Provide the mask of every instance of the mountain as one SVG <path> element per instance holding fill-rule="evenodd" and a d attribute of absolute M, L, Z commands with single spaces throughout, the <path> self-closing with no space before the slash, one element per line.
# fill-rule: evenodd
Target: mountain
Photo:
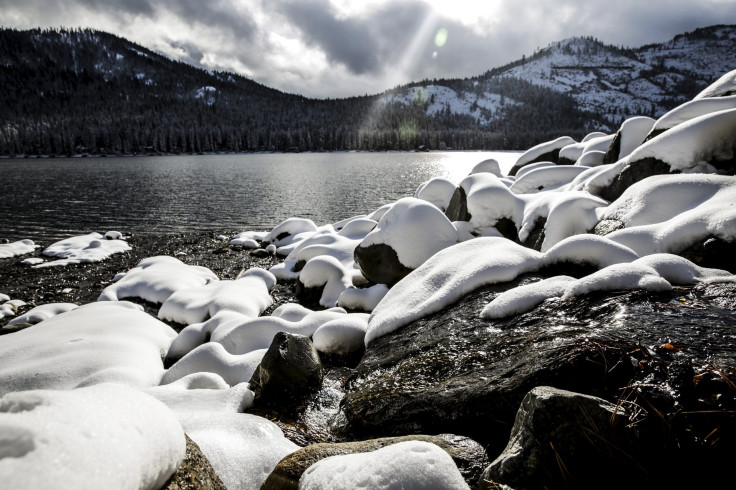
<path fill-rule="evenodd" d="M 578 138 L 593 130 L 614 130 L 624 118 L 634 115 L 658 115 L 688 99 L 721 74 L 736 67 L 736 26 L 716 26 L 681 35 L 666 43 L 646 46 L 634 50 L 607 46 L 592 38 L 573 38 L 561 41 L 508 65 L 469 79 L 421 81 L 371 96 L 321 100 L 283 93 L 231 73 L 209 72 L 170 59 L 117 36 L 94 30 L 0 30 L 0 155 L 150 154 L 237 151 L 304 151 L 413 149 L 422 146 L 434 149 L 518 149 L 564 134 Z"/>

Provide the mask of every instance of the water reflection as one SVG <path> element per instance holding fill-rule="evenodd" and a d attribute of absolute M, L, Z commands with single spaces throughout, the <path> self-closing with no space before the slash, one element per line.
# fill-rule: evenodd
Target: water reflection
<path fill-rule="evenodd" d="M 112 228 L 135 233 L 166 233 L 188 231 L 242 231 L 248 229 L 266 229 L 291 216 L 307 217 L 319 224 L 335 222 L 351 216 L 369 213 L 386 203 L 413 194 L 419 184 L 433 177 L 443 176 L 458 183 L 478 161 L 496 157 L 507 171 L 519 153 L 493 152 L 428 153 L 353 153 L 265 154 L 76 159 L 0 160 L 4 191 L 0 195 L 0 238 L 50 240 L 93 231 L 104 232 Z"/>

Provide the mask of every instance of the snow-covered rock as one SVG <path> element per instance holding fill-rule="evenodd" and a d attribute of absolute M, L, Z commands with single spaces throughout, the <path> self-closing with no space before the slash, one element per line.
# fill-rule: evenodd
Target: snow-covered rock
<path fill-rule="evenodd" d="M 576 143 L 574 139 L 568 136 L 564 136 L 553 140 L 539 144 L 529 149 L 520 156 L 509 172 L 509 175 L 515 176 L 519 169 L 529 164 L 542 161 L 546 161 L 557 162 L 559 156 L 560 150 L 569 145 Z"/>
<path fill-rule="evenodd" d="M 12 325 L 22 323 L 36 324 L 60 314 L 78 308 L 79 305 L 71 303 L 52 303 L 35 307 L 24 314 L 13 319 L 8 322 L 8 325 Z"/>
<path fill-rule="evenodd" d="M 72 237 L 55 243 L 44 249 L 43 254 L 50 257 L 54 257 L 60 259 L 41 264 L 34 267 L 64 266 L 74 264 L 97 262 L 104 260 L 113 254 L 125 252 L 132 249 L 125 240 L 115 239 L 105 239 L 100 233 L 92 233 L 87 235 Z"/>
<path fill-rule="evenodd" d="M 27 254 L 33 252 L 37 246 L 35 244 L 32 240 L 25 239 L 5 244 L 0 244 L 0 259 L 9 258 Z"/>

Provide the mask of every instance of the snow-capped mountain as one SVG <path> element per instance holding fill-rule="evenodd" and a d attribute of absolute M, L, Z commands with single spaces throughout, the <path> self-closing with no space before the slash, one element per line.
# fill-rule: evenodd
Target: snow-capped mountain
<path fill-rule="evenodd" d="M 669 109 L 687 100 L 701 89 L 724 73 L 736 68 L 736 26 L 713 26 L 677 36 L 673 39 L 664 43 L 644 46 L 637 49 L 627 49 L 606 45 L 590 37 L 575 37 L 552 43 L 547 47 L 506 66 L 492 70 L 481 76 L 473 78 L 459 90 L 450 89 L 447 85 L 458 85 L 459 81 L 435 81 L 430 84 L 414 84 L 385 94 L 381 97 L 387 103 L 415 104 L 430 97 L 426 110 L 428 115 L 444 110 L 473 117 L 482 124 L 487 124 L 495 118 L 504 116 L 503 105 L 517 102 L 507 97 L 503 99 L 494 89 L 500 78 L 516 78 L 573 97 L 579 108 L 596 116 L 612 126 L 617 126 L 624 119 L 638 115 L 660 116 Z"/>

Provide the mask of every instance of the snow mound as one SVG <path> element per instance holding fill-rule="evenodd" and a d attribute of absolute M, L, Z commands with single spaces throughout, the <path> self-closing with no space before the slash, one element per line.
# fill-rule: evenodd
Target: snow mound
<path fill-rule="evenodd" d="M 475 239 L 460 243 L 439 252 L 395 285 L 372 312 L 365 340 L 366 346 L 374 340 L 430 313 L 438 311 L 460 299 L 466 294 L 484 285 L 512 280 L 521 274 L 533 270 L 542 264 L 543 254 L 514 243 L 504 238 L 490 237 Z"/>
<path fill-rule="evenodd" d="M 535 283 L 517 287 L 506 291 L 500 294 L 483 308 L 480 317 L 489 320 L 502 318 L 521 313 L 527 312 L 548 299 L 562 296 L 565 292 L 570 283 L 576 281 L 576 279 L 568 276 L 556 276 Z"/>
<path fill-rule="evenodd" d="M 0 244 L 0 259 L 9 258 L 27 254 L 33 252 L 37 247 L 33 241 L 28 239 L 24 239 L 6 244 Z"/>
<path fill-rule="evenodd" d="M 381 219 L 375 229 L 368 234 L 359 245 L 364 248 L 373 245 L 385 244 L 392 248 L 397 254 L 399 261 L 408 268 L 415 269 L 430 257 L 439 251 L 454 244 L 457 239 L 457 232 L 445 215 L 436 207 L 422 200 L 414 198 L 402 198 L 393 205 Z"/>
<path fill-rule="evenodd" d="M 446 178 L 437 177 L 426 182 L 420 185 L 417 190 L 414 197 L 420 199 L 424 200 L 434 205 L 442 211 L 445 212 L 456 189 L 456 185 Z M 499 165 L 496 162 L 496 167 Z"/>
<path fill-rule="evenodd" d="M 28 258 L 23 260 L 21 263 L 25 265 L 35 266 L 41 264 L 45 261 L 43 259 L 36 257 L 32 257 L 34 258 Z"/>
<path fill-rule="evenodd" d="M 337 306 L 347 309 L 371 312 L 388 292 L 389 290 L 388 286 L 383 284 L 377 284 L 367 288 L 357 289 L 359 288 L 349 288 L 343 291 L 337 301 Z"/>
<path fill-rule="evenodd" d="M 198 287 L 177 290 L 164 302 L 159 311 L 158 315 L 160 319 L 172 321 L 188 325 L 201 322 L 222 312 L 233 312 L 248 318 L 256 317 L 274 302 L 269 293 L 276 283 L 276 279 L 270 272 L 257 268 L 252 268 L 247 271 L 238 279 L 230 281 L 214 281 Z"/>
<path fill-rule="evenodd" d="M 695 174 L 681 175 L 654 176 L 634 184 L 602 214 L 601 221 L 609 220 L 619 223 L 623 228 L 608 234 L 607 237 L 632 249 L 642 256 L 660 252 L 677 253 L 710 236 L 715 236 L 727 242 L 736 241 L 736 212 L 733 205 L 736 200 L 736 183 L 733 177 Z"/>
<path fill-rule="evenodd" d="M 361 350 L 364 346 L 364 340 L 366 331 L 368 327 L 368 314 L 357 313 L 345 315 L 343 319 L 342 317 L 325 323 L 316 330 L 313 335 L 313 343 L 315 348 L 322 353 L 344 355 Z"/>
<path fill-rule="evenodd" d="M 487 159 L 479 163 L 474 166 L 469 174 L 470 175 L 478 173 L 491 173 L 495 175 L 500 178 L 502 175 L 498 161 L 495 159 Z"/>
<path fill-rule="evenodd" d="M 335 307 L 340 296 L 347 288 L 351 287 L 352 283 L 351 279 L 346 273 L 342 265 L 335 257 L 328 255 L 320 255 L 308 261 L 299 275 L 300 282 L 307 288 L 323 287 L 323 291 L 319 303 L 323 307 Z"/>
<path fill-rule="evenodd" d="M 628 263 L 640 258 L 633 250 L 606 237 L 588 234 L 582 234 L 570 237 L 558 243 L 547 251 L 544 258 L 545 265 L 568 262 L 579 264 L 592 264 L 600 268 L 619 263 Z"/>
<path fill-rule="evenodd" d="M 736 69 L 723 75 L 708 87 L 695 96 L 693 100 L 698 100 L 711 97 L 719 97 L 736 94 Z"/>
<path fill-rule="evenodd" d="M 150 388 L 145 391 L 160 401 L 179 416 L 189 413 L 209 413 L 216 417 L 219 412 L 241 413 L 251 406 L 255 395 L 249 388 L 248 383 L 241 383 L 231 387 L 217 373 L 201 372 L 186 376 L 170 384 Z"/>
<path fill-rule="evenodd" d="M 579 157 L 575 163 L 576 166 L 589 167 L 595 167 L 599 166 L 603 164 L 606 152 L 599 150 L 595 150 L 593 151 L 589 151 L 583 154 Z"/>
<path fill-rule="evenodd" d="M 658 274 L 654 268 L 634 262 L 626 264 L 614 264 L 582 278 L 571 284 L 562 296 L 563 300 L 597 291 L 606 291 L 636 289 L 643 289 L 651 291 L 666 291 L 672 289 L 672 285 Z"/>
<path fill-rule="evenodd" d="M 0 477 L 5 488 L 31 488 L 118 489 L 159 489 L 176 470 L 185 456 L 186 444 L 182 427 L 170 410 L 156 399 L 139 391 L 122 385 L 103 384 L 70 391 L 39 390 L 10 393 L 0 398 L 0 425 L 2 429 L 2 457 L 0 461 Z"/>
<path fill-rule="evenodd" d="M 525 201 L 516 195 L 494 175 L 486 173 L 467 176 L 460 184 L 466 195 L 467 210 L 471 217 L 470 221 L 476 229 L 495 226 L 499 219 L 507 218 L 518 224 L 523 221 Z"/>
<path fill-rule="evenodd" d="M 214 342 L 208 342 L 193 349 L 168 369 L 161 379 L 161 385 L 167 385 L 188 376 L 198 373 L 213 373 L 219 375 L 228 385 L 233 386 L 249 381 L 253 373 L 265 355 L 266 349 L 258 349 L 239 355 L 230 354 L 221 344 Z"/>
<path fill-rule="evenodd" d="M 576 143 L 574 139 L 568 136 L 564 136 L 553 140 L 539 144 L 529 149 L 520 156 L 509 173 L 509 175 L 515 175 L 517 170 L 544 157 L 549 154 L 557 152 L 568 145 Z"/>
<path fill-rule="evenodd" d="M 659 133 L 695 118 L 715 112 L 736 108 L 736 95 L 722 97 L 697 99 L 685 103 L 673 109 L 662 116 L 658 119 L 652 129 L 652 133 Z"/>
<path fill-rule="evenodd" d="M 300 218 L 289 218 L 275 227 L 264 237 L 263 242 L 272 243 L 278 247 L 289 245 L 298 240 L 298 235 L 305 233 L 312 233 L 317 231 L 317 227 L 312 220 Z"/>
<path fill-rule="evenodd" d="M 97 301 L 116 301 L 126 298 L 140 298 L 152 303 L 162 304 L 176 291 L 205 285 L 220 280 L 210 269 L 199 266 L 190 266 L 173 257 L 167 256 L 157 256 L 143 259 L 132 269 L 124 275 L 115 283 L 105 288 L 99 297 Z"/>
<path fill-rule="evenodd" d="M 176 332 L 165 324 L 141 311 L 139 306 L 126 302 L 99 302 L 85 305 L 4 337 L 0 345 L 0 357 L 3 361 L 0 371 L 0 394 L 16 391 L 35 389 L 68 389 L 107 382 L 115 382 L 142 388 L 158 384 L 164 372 L 162 361 Z"/>
<path fill-rule="evenodd" d="M 212 465 L 215 471 L 228 489 L 257 490 L 282 458 L 298 449 L 297 445 L 285 438 L 278 426 L 264 418 L 249 414 L 220 412 L 216 413 L 192 413 L 180 415 L 180 420 L 185 432 L 200 448 Z"/>
<path fill-rule="evenodd" d="M 418 490 L 427 488 L 453 490 L 469 489 L 451 457 L 442 449 L 431 443 L 420 441 L 406 441 L 381 448 L 372 452 L 333 456 L 320 460 L 305 471 L 299 482 L 299 489 L 303 490 L 368 488 L 379 490 L 410 489 Z"/>
<path fill-rule="evenodd" d="M 239 234 L 235 236 L 230 240 L 229 244 L 236 246 L 240 246 L 244 248 L 255 249 L 260 247 L 259 243 L 265 240 L 269 233 L 267 232 L 246 231 Z"/>
<path fill-rule="evenodd" d="M 619 159 L 631 154 L 636 148 L 640 146 L 653 127 L 656 121 L 651 118 L 643 116 L 639 116 L 630 118 L 623 122 L 619 130 L 620 140 L 620 145 L 618 155 Z"/>
<path fill-rule="evenodd" d="M 516 194 L 529 194 L 556 188 L 569 183 L 587 169 L 579 166 L 551 166 L 536 169 L 519 176 L 509 190 Z"/>
<path fill-rule="evenodd" d="M 78 308 L 78 305 L 71 303 L 50 303 L 52 304 L 41 305 L 34 308 L 22 315 L 8 322 L 9 325 L 24 323 L 36 324 L 60 314 Z"/>
<path fill-rule="evenodd" d="M 98 262 L 102 261 L 114 254 L 130 251 L 131 247 L 123 240 L 111 240 L 105 239 L 100 233 L 91 233 L 91 234 L 69 238 L 55 243 L 46 248 L 42 253 L 47 256 L 54 257 L 61 259 L 34 266 L 37 267 L 64 266 L 74 264 Z"/>

